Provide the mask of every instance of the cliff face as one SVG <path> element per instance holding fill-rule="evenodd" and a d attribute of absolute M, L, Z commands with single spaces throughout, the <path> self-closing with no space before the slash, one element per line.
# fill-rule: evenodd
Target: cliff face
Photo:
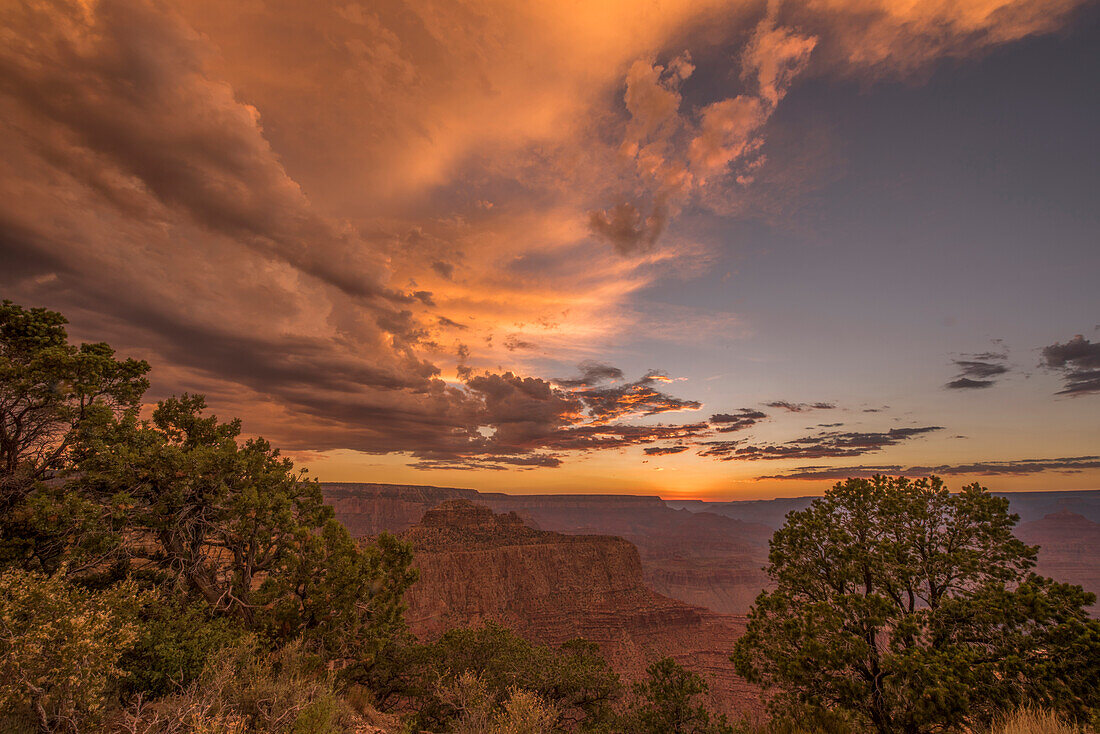
<path fill-rule="evenodd" d="M 760 570 L 765 561 L 772 528 L 712 513 L 670 508 L 662 499 L 650 496 L 592 495 L 511 495 L 500 493 L 481 493 L 468 489 L 372 484 L 323 484 L 326 500 L 335 507 L 337 516 L 355 536 L 373 535 L 383 531 L 399 532 L 414 526 L 423 514 L 447 499 L 468 499 L 499 512 L 515 512 L 529 526 L 561 533 L 613 535 L 622 537 L 639 547 L 645 580 L 659 593 L 722 613 L 745 614 L 767 579 Z"/>
<path fill-rule="evenodd" d="M 579 636 L 599 644 L 607 660 L 628 681 L 641 679 L 648 662 L 668 655 L 709 678 L 712 688 L 712 704 L 726 711 L 756 711 L 760 707 L 757 691 L 736 676 L 727 655 L 744 628 L 744 618 L 721 615 L 655 593 L 645 585 L 640 557 L 634 545 L 620 538 L 594 535 L 566 535 L 527 527 L 517 513 L 496 515 L 488 508 L 463 500 L 448 500 L 426 512 L 421 522 L 401 535 L 413 545 L 421 577 L 407 594 L 409 623 L 415 635 L 431 638 L 450 628 L 494 620 L 539 643 L 555 645 Z"/>
<path fill-rule="evenodd" d="M 338 484 L 323 484 L 322 489 L 326 502 L 333 506 L 337 517 L 354 537 L 376 535 L 382 532 L 400 532 L 418 523 L 425 511 L 448 499 L 455 498 L 474 499 L 478 494 L 475 490 L 412 485 L 395 485 L 342 483 Z"/>

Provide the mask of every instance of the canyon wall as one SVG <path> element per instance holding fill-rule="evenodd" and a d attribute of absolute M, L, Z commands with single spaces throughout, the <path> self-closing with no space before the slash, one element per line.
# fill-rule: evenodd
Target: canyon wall
<path fill-rule="evenodd" d="M 407 618 L 414 634 L 429 639 L 452 627 L 475 625 L 492 619 L 533 641 L 554 646 L 578 636 L 597 643 L 613 668 L 629 681 L 642 679 L 647 664 L 666 655 L 706 677 L 711 686 L 711 705 L 733 714 L 760 712 L 759 693 L 736 675 L 728 656 L 745 623 L 744 618 L 720 614 L 658 594 L 646 586 L 641 560 L 635 546 L 621 538 L 601 535 L 567 535 L 528 527 L 517 513 L 495 514 L 488 508 L 463 499 L 449 499 L 424 514 L 423 521 L 400 534 L 413 546 L 420 578 L 407 594 Z"/>
<path fill-rule="evenodd" d="M 636 545 L 641 557 L 644 578 L 654 590 L 676 599 L 724 613 L 744 614 L 767 581 L 762 571 L 772 528 L 759 523 L 746 522 L 712 513 L 673 509 L 658 497 L 619 495 L 511 495 L 500 493 L 482 493 L 467 489 L 376 484 L 323 484 L 326 500 L 334 506 L 337 516 L 357 538 L 385 531 L 400 532 L 414 525 L 426 511 L 449 499 L 469 499 L 500 513 L 515 512 L 529 527 L 569 534 L 594 534 L 619 536 Z"/>
<path fill-rule="evenodd" d="M 616 535 L 637 546 L 646 583 L 660 594 L 721 613 L 745 614 L 767 581 L 764 570 L 771 533 L 782 524 L 787 512 L 804 508 L 813 499 L 808 497 L 736 502 L 666 501 L 650 496 L 594 495 L 512 495 L 463 489 L 407 485 L 363 484 L 323 484 L 325 495 L 349 530 L 358 537 L 385 531 L 399 532 L 416 525 L 425 512 L 448 499 L 469 499 L 499 512 L 515 512 L 528 526 L 561 533 Z M 1041 546 L 1038 571 L 1061 581 L 1079 584 L 1100 595 L 1100 535 L 1096 531 L 1100 517 L 1100 491 L 1003 493 L 1021 518 L 1017 532 L 1024 541 Z M 1100 604 L 1091 611 L 1100 615 Z"/>

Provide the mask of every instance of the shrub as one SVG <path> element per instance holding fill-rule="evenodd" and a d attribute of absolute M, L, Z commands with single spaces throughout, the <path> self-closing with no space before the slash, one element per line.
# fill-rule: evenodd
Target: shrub
<path fill-rule="evenodd" d="M 625 715 L 624 730 L 639 734 L 733 734 L 733 730 L 722 715 L 714 715 L 696 701 L 698 697 L 707 693 L 708 685 L 701 676 L 685 669 L 670 658 L 665 658 L 650 665 L 647 671 L 648 679 L 634 685 L 634 693 L 639 702 Z"/>
<path fill-rule="evenodd" d="M 133 647 L 122 656 L 120 666 L 129 673 L 124 683 L 124 692 L 129 695 L 141 694 L 145 698 L 154 698 L 181 691 L 198 678 L 214 654 L 238 640 L 242 634 L 239 624 L 229 618 L 216 616 L 209 607 L 200 601 L 193 601 L 167 593 L 156 597 L 145 608 L 141 616 L 140 634 Z"/>
<path fill-rule="evenodd" d="M 140 635 L 135 619 L 142 597 L 132 582 L 126 581 L 100 591 L 90 591 L 74 585 L 64 577 L 64 569 L 51 576 L 12 569 L 0 575 L 0 716 L 13 728 L 20 721 L 46 732 L 75 732 L 100 720 L 120 679 L 126 674 L 118 660 Z"/>
<path fill-rule="evenodd" d="M 255 637 L 249 636 L 214 655 L 201 676 L 184 691 L 150 703 L 139 697 L 114 723 L 114 730 L 131 734 L 174 734 L 185 732 L 247 732 L 257 734 L 331 734 L 352 730 L 356 720 L 352 711 L 336 693 L 332 675 L 316 657 L 306 654 L 298 641 L 273 652 L 264 652 Z"/>
<path fill-rule="evenodd" d="M 556 710 L 555 730 L 592 731 L 605 725 L 612 717 L 612 705 L 622 692 L 618 677 L 599 654 L 597 645 L 581 640 L 570 641 L 556 649 L 530 643 L 500 625 L 490 622 L 481 627 L 449 630 L 436 642 L 426 647 L 420 655 L 410 655 L 409 659 L 418 659 L 429 680 L 447 686 L 469 673 L 479 680 L 495 710 L 500 710 L 517 690 L 530 691 Z M 428 685 L 420 701 L 414 722 L 417 726 L 441 728 L 460 715 L 459 709 L 438 695 L 439 688 Z"/>
<path fill-rule="evenodd" d="M 452 721 L 448 730 L 452 734 L 548 734 L 555 731 L 559 716 L 557 709 L 533 692 L 513 687 L 508 689 L 503 703 L 499 705 L 495 694 L 481 677 L 471 672 L 465 672 L 456 678 L 440 685 L 439 697 L 458 712 L 457 717 Z"/>

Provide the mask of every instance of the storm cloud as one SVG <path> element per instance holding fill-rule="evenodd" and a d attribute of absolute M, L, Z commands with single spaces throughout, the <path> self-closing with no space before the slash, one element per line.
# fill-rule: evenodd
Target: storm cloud
<path fill-rule="evenodd" d="M 904 77 L 934 62 L 1055 29 L 1079 3 L 998 0 L 999 11 L 976 16 L 954 6 L 790 2 L 778 10 L 719 3 L 669 2 L 609 23 L 601 10 L 560 12 L 553 3 L 376 2 L 368 5 L 285 2 L 274 10 L 246 3 L 53 0 L 0 7 L 0 157 L 0 282 L 6 298 L 61 310 L 70 318 L 74 339 L 102 340 L 154 364 L 152 399 L 183 390 L 205 392 L 220 415 L 241 415 L 248 433 L 265 435 L 286 449 L 403 455 L 418 469 L 519 469 L 560 466 L 576 455 L 642 446 L 657 455 L 753 425 L 767 416 L 747 408 L 701 420 L 652 425 L 654 417 L 702 409 L 702 401 L 678 395 L 659 371 L 630 381 L 619 367 L 583 361 L 576 376 L 550 380 L 566 364 L 609 353 L 604 345 L 630 330 L 657 330 L 653 319 L 630 308 L 644 288 L 705 261 L 701 246 L 676 235 L 677 217 L 736 199 L 767 166 L 768 124 L 790 88 L 810 72 L 841 77 Z M 679 90 L 696 71 L 684 47 L 718 10 L 730 21 L 708 29 L 736 48 L 730 73 L 739 90 L 686 101 Z M 1048 367 L 1064 371 L 1071 395 L 1090 391 L 1096 364 L 1063 351 L 1073 343 L 1049 347 Z M 803 451 L 871 451 L 908 438 L 835 437 L 780 445 Z M 702 311 L 691 324 L 678 313 L 675 332 L 715 321 Z M 769 445 L 740 445 L 752 459 L 779 452 Z M 709 443 L 704 450 L 725 451 L 735 443 Z"/>

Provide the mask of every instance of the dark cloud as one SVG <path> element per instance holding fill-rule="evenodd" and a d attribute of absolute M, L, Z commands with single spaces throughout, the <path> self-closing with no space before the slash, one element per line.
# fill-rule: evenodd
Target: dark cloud
<path fill-rule="evenodd" d="M 668 455 L 681 453 L 689 449 L 690 447 L 686 445 L 678 445 L 680 446 L 657 447 L 648 447 L 644 449 L 644 454 L 652 456 Z"/>
<path fill-rule="evenodd" d="M 946 384 L 945 387 L 951 389 L 978 389 L 991 387 L 995 382 L 991 380 L 977 380 L 965 377 L 961 377 Z"/>
<path fill-rule="evenodd" d="M 651 371 L 638 381 L 617 386 L 599 387 L 591 387 L 575 390 L 574 394 L 582 400 L 593 418 L 598 421 L 610 421 L 629 416 L 648 416 L 662 413 L 689 410 L 697 410 L 703 406 L 700 402 L 672 397 L 653 386 L 670 380 L 662 373 Z"/>
<path fill-rule="evenodd" d="M 1056 343 L 1042 349 L 1042 363 L 1045 368 L 1061 371 L 1064 388 L 1057 393 L 1076 396 L 1100 392 L 1100 342 L 1093 343 L 1079 334 L 1064 344 Z"/>
<path fill-rule="evenodd" d="M 443 261 L 435 261 L 431 263 L 431 268 L 442 277 L 448 280 L 453 279 L 454 265 Z"/>
<path fill-rule="evenodd" d="M 737 447 L 742 445 L 746 442 L 742 440 L 733 440 L 731 441 L 704 441 L 699 444 L 703 447 L 698 453 L 699 456 L 720 458 L 723 460 L 729 460 Z"/>
<path fill-rule="evenodd" d="M 462 330 L 468 329 L 469 327 L 463 324 L 457 322 L 449 318 L 441 316 L 436 318 L 441 326 Z"/>
<path fill-rule="evenodd" d="M 775 408 L 797 413 L 813 410 L 828 410 L 837 408 L 835 404 L 825 402 L 805 403 L 795 403 L 788 401 L 774 401 L 763 404 L 767 407 Z"/>
<path fill-rule="evenodd" d="M 699 455 L 719 457 L 723 460 L 807 459 L 833 457 L 850 457 L 871 453 L 943 428 L 936 426 L 928 427 L 892 429 L 886 432 L 827 432 L 791 440 L 781 444 L 769 444 L 755 445 L 742 442 L 715 442 L 705 443 L 709 447 Z"/>
<path fill-rule="evenodd" d="M 520 456 L 520 457 L 487 455 L 474 458 L 421 458 L 409 463 L 410 467 L 421 470 L 486 470 L 501 471 L 511 469 L 557 468 L 562 464 L 561 458 L 554 455 Z"/>
<path fill-rule="evenodd" d="M 667 209 L 661 202 L 655 204 L 650 215 L 644 218 L 637 208 L 631 203 L 625 202 L 616 205 L 609 210 L 589 212 L 589 226 L 592 232 L 611 244 L 617 252 L 623 255 L 630 255 L 647 251 L 654 246 L 667 225 Z"/>
<path fill-rule="evenodd" d="M 756 479 L 782 479 L 837 480 L 852 477 L 868 478 L 877 474 L 916 477 L 932 474 L 948 476 L 955 475 L 981 475 L 990 476 L 1013 475 L 1026 475 L 1044 472 L 1074 473 L 1090 469 L 1100 469 L 1100 456 L 1085 456 L 1048 459 L 1031 459 L 1012 461 L 998 461 L 936 466 L 912 466 L 907 468 L 897 465 L 835 467 L 813 466 L 800 467 L 783 474 L 760 476 Z"/>
<path fill-rule="evenodd" d="M 503 342 L 506 349 L 510 351 L 515 351 L 519 350 L 526 351 L 537 349 L 537 345 L 535 343 L 521 339 L 514 335 L 508 335 Z"/>
<path fill-rule="evenodd" d="M 561 430 L 545 438 L 544 444 L 551 449 L 586 451 L 623 448 L 666 440 L 692 439 L 704 435 L 708 424 L 700 422 L 691 424 L 642 426 L 622 424 L 583 425 Z"/>
<path fill-rule="evenodd" d="M 716 431 L 720 433 L 734 432 L 746 429 L 767 418 L 767 414 L 760 411 L 748 408 L 742 408 L 734 413 L 723 413 L 711 415 L 710 423 L 717 426 Z"/>
<path fill-rule="evenodd" d="M 949 389 L 981 389 L 993 386 L 997 378 L 1009 372 L 1009 367 L 1004 363 L 1008 356 L 1004 353 L 992 352 L 985 352 L 976 354 L 964 355 L 964 358 L 952 360 L 958 371 L 956 378 L 944 386 Z"/>
<path fill-rule="evenodd" d="M 622 370 L 616 367 L 593 361 L 585 361 L 578 365 L 580 376 L 572 378 L 558 378 L 553 381 L 561 386 L 570 388 L 583 387 L 588 387 L 608 381 L 620 380 L 624 377 Z"/>
<path fill-rule="evenodd" d="M 772 479 L 839 480 L 850 478 L 868 478 L 878 475 L 884 475 L 897 476 L 906 474 L 900 465 L 887 465 L 871 466 L 862 465 L 849 467 L 803 466 L 782 474 L 756 476 L 755 480 Z"/>
<path fill-rule="evenodd" d="M 99 194 L 109 205 L 151 222 L 181 216 L 357 298 L 404 299 L 404 295 L 385 287 L 386 261 L 361 241 L 349 224 L 319 216 L 297 184 L 288 175 L 263 134 L 257 110 L 236 100 L 232 87 L 211 77 L 207 65 L 209 50 L 203 39 L 178 17 L 154 4 L 133 0 L 105 0 L 86 10 L 80 3 L 31 4 L 6 14 L 4 26 L 18 29 L 0 51 L 0 75 L 5 93 L 18 111 L 12 113 L 31 143 L 54 165 Z"/>

